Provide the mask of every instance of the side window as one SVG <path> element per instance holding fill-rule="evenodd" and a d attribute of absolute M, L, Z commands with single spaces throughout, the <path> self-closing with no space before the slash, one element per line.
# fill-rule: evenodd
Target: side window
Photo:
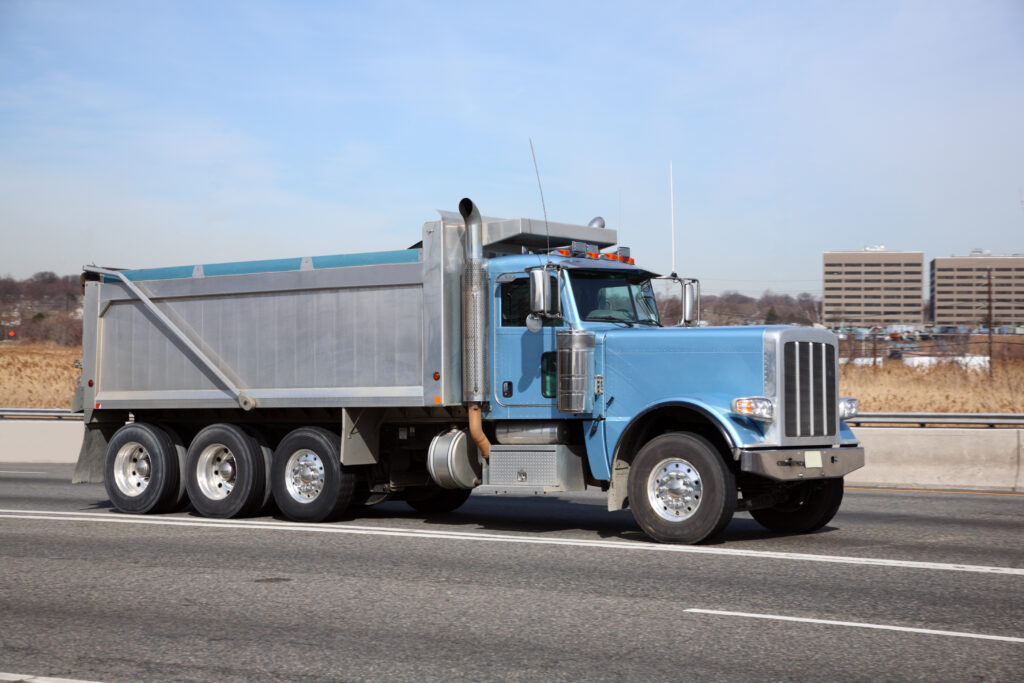
<path fill-rule="evenodd" d="M 530 286 L 528 278 L 519 278 L 513 281 L 501 284 L 500 294 L 501 308 L 501 327 L 525 327 L 527 317 L 530 312 L 530 304 L 529 300 Z M 562 326 L 562 320 L 545 318 L 542 324 L 546 327 Z M 557 279 L 552 277 L 552 297 L 554 301 L 558 301 Z"/>
<path fill-rule="evenodd" d="M 545 398 L 555 398 L 557 394 L 557 352 L 543 352 L 541 359 L 542 394 Z"/>

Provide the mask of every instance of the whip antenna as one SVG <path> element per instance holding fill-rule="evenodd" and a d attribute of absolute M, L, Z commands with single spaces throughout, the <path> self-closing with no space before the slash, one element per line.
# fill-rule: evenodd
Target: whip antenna
<path fill-rule="evenodd" d="M 673 173 L 672 162 L 670 160 L 670 212 L 671 252 L 671 277 L 676 278 L 676 260 L 675 235 L 674 212 L 674 196 Z"/>
<path fill-rule="evenodd" d="M 533 162 L 538 183 L 544 218 L 547 241 L 547 254 L 550 261 L 550 234 L 543 191 L 539 174 L 539 170 L 536 159 L 532 138 L 529 138 L 530 149 Z"/>

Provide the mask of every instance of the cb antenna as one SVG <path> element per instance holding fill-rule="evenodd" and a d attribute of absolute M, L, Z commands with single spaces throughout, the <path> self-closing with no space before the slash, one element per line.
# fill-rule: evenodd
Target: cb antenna
<path fill-rule="evenodd" d="M 543 191 L 534 149 L 531 136 L 529 140 L 532 158 L 538 183 L 544 218 L 547 241 L 547 255 L 550 263 L 550 234 Z"/>
<path fill-rule="evenodd" d="M 671 160 L 669 165 L 670 195 L 670 221 L 671 243 L 671 277 L 677 280 L 676 263 L 675 233 L 674 212 L 674 197 L 673 168 Z"/>

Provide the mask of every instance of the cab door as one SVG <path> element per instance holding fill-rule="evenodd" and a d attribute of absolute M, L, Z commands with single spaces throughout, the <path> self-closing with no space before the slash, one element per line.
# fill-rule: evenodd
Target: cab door
<path fill-rule="evenodd" d="M 526 318 L 530 311 L 529 300 L 530 286 L 527 272 L 500 274 L 496 279 L 494 297 L 493 375 L 492 380 L 494 399 L 500 406 L 541 409 L 538 414 L 547 417 L 556 407 L 556 332 L 566 326 L 562 319 L 545 319 L 541 331 L 531 333 L 526 326 Z M 557 278 L 553 278 L 552 296 L 558 297 Z M 523 417 L 534 417 L 523 413 Z"/>

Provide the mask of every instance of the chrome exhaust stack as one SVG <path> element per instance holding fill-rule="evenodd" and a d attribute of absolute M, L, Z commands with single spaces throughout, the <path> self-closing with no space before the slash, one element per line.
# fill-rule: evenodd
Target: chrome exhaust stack
<path fill-rule="evenodd" d="M 482 221 L 478 209 L 470 199 L 466 198 L 460 202 L 459 209 L 465 221 L 467 234 L 466 261 L 463 272 L 462 293 L 462 347 L 463 369 L 463 401 L 478 403 L 488 400 L 488 375 L 487 371 L 488 285 L 486 263 L 482 255 Z"/>
<path fill-rule="evenodd" d="M 462 289 L 462 361 L 463 401 L 469 405 L 470 421 L 470 434 L 485 458 L 489 456 L 490 444 L 482 430 L 481 404 L 489 397 L 488 364 L 488 280 L 485 261 L 483 254 L 482 219 L 477 207 L 469 198 L 463 198 L 458 206 L 466 226 L 466 261 L 463 272 Z"/>

